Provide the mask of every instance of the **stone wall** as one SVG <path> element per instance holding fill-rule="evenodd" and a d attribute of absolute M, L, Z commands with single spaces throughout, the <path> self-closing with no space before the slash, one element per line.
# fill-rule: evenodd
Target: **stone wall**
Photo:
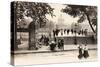
<path fill-rule="evenodd" d="M 91 37 L 76 37 L 78 45 L 79 44 L 88 42 L 86 43 L 88 44 L 97 44 L 97 41 Z M 75 40 L 75 37 L 63 37 L 64 40 L 64 44 L 68 45 L 66 44 L 70 45 L 68 44 L 74 44 Z M 57 39 L 61 39 L 62 37 L 57 37 Z"/>

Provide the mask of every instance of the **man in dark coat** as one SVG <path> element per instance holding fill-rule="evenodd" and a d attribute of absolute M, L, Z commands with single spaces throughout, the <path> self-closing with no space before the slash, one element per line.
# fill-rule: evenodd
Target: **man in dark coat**
<path fill-rule="evenodd" d="M 55 37 L 56 33 L 55 29 L 54 31 L 53 29 L 53 37 Z"/>
<path fill-rule="evenodd" d="M 58 42 L 58 48 L 64 50 L 64 40 L 63 39 L 59 39 Z"/>
<path fill-rule="evenodd" d="M 61 39 L 61 49 L 64 50 L 64 39 Z"/>
<path fill-rule="evenodd" d="M 70 30 L 68 28 L 67 33 L 68 35 L 70 31 Z"/>
<path fill-rule="evenodd" d="M 60 50 L 61 46 L 61 39 L 59 39 L 58 42 L 58 47 Z"/>
<path fill-rule="evenodd" d="M 50 45 L 50 50 L 54 52 L 56 47 L 56 45 L 55 41 L 52 41 Z"/>
<path fill-rule="evenodd" d="M 45 41 L 46 46 L 50 45 L 49 44 L 49 38 L 47 37 L 46 36 Z"/>

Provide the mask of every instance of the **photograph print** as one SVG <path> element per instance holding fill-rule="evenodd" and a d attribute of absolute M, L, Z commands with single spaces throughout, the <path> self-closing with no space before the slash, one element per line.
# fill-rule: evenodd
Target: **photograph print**
<path fill-rule="evenodd" d="M 97 36 L 97 6 L 89 5 L 82 5 L 66 4 L 48 3 L 35 2 L 19 1 L 15 1 L 11 2 L 11 64 L 14 65 L 25 65 L 48 64 L 74 62 L 82 62 L 93 61 L 97 61 L 97 53 L 98 49 L 97 44 L 98 39 Z"/>

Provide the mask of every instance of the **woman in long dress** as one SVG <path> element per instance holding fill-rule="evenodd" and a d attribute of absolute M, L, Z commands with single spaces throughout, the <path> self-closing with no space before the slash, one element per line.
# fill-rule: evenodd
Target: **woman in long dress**
<path fill-rule="evenodd" d="M 78 50 L 79 48 L 79 53 L 78 57 L 80 60 L 83 56 L 83 49 L 82 45 L 79 45 Z"/>
<path fill-rule="evenodd" d="M 84 53 L 83 54 L 84 58 L 88 58 L 89 57 L 88 48 L 86 44 L 85 43 L 84 49 Z"/>

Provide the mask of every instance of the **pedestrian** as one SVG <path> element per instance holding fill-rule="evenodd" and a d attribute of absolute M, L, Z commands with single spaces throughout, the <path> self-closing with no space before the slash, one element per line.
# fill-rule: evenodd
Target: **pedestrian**
<path fill-rule="evenodd" d="M 64 29 L 64 34 L 66 34 L 66 29 Z"/>
<path fill-rule="evenodd" d="M 84 58 L 88 58 L 89 56 L 87 44 L 85 44 L 84 47 L 84 53 L 83 54 Z"/>
<path fill-rule="evenodd" d="M 87 30 L 89 29 L 85 29 L 84 31 L 85 37 L 87 34 Z"/>
<path fill-rule="evenodd" d="M 81 33 L 81 29 L 78 33 L 79 36 Z"/>
<path fill-rule="evenodd" d="M 63 29 L 61 29 L 61 34 L 63 37 Z"/>
<path fill-rule="evenodd" d="M 61 47 L 61 39 L 59 39 L 58 42 L 58 49 L 62 48 Z"/>
<path fill-rule="evenodd" d="M 73 29 L 71 29 L 71 34 L 73 34 Z"/>
<path fill-rule="evenodd" d="M 68 28 L 67 30 L 67 34 L 69 34 L 70 30 Z"/>
<path fill-rule="evenodd" d="M 57 37 L 60 30 L 58 29 L 56 29 L 55 34 Z"/>
<path fill-rule="evenodd" d="M 64 50 L 64 39 L 61 39 L 61 49 Z"/>
<path fill-rule="evenodd" d="M 44 38 L 44 44 L 46 47 L 47 42 L 46 44 L 47 40 L 45 34 L 43 40 Z"/>
<path fill-rule="evenodd" d="M 83 56 L 83 48 L 81 44 L 80 44 L 78 48 L 79 49 L 79 53 L 78 57 L 80 60 Z"/>
<path fill-rule="evenodd" d="M 46 40 L 45 43 L 47 47 L 49 44 L 49 38 L 47 36 L 45 39 Z"/>
<path fill-rule="evenodd" d="M 56 33 L 55 29 L 54 31 L 53 29 L 53 37 L 55 37 Z"/>
<path fill-rule="evenodd" d="M 44 43 L 44 35 L 41 35 L 41 38 L 39 40 L 39 44 L 42 46 Z"/>
<path fill-rule="evenodd" d="M 50 48 L 51 51 L 54 52 L 56 47 L 56 45 L 55 41 L 51 41 Z"/>

